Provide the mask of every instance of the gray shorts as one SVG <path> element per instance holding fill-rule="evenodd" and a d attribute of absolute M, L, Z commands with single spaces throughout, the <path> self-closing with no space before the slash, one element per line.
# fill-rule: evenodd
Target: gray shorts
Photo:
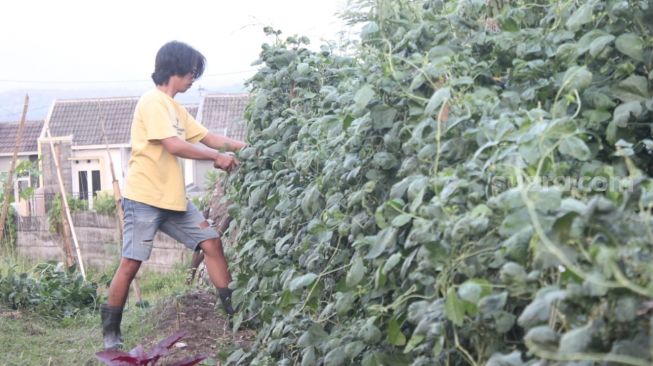
<path fill-rule="evenodd" d="M 199 244 L 206 240 L 220 237 L 212 227 L 201 228 L 200 224 L 207 220 L 192 203 L 188 202 L 186 212 L 163 209 L 128 199 L 123 197 L 122 204 L 124 212 L 124 223 L 122 257 L 142 261 L 148 260 L 150 257 L 156 232 L 160 230 L 192 250 L 199 250 Z"/>

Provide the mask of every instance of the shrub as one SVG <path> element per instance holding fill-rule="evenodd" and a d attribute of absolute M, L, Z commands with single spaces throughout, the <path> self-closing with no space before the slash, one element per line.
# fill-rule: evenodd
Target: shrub
<path fill-rule="evenodd" d="M 262 46 L 259 72 L 249 81 L 254 98 L 247 111 L 249 147 L 240 152 L 242 167 L 231 179 L 230 197 L 235 203 L 230 212 L 240 228 L 234 298 L 242 309 L 234 324 L 253 316 L 260 329 L 252 350 L 232 353 L 231 362 L 258 364 L 270 359 L 286 365 L 300 359 L 303 364 L 481 365 L 570 364 L 599 361 L 632 365 L 650 365 L 650 309 L 653 245 L 650 215 L 653 197 L 650 119 L 653 115 L 652 95 L 651 8 L 647 2 L 453 1 L 361 1 L 348 13 L 351 21 L 364 22 L 360 42 L 350 57 L 336 54 L 327 46 L 317 53 L 306 49 L 307 39 L 295 37 Z M 615 185 L 608 188 L 578 184 L 597 179 Z M 557 178 L 570 178 L 572 186 Z"/>
<path fill-rule="evenodd" d="M 97 193 L 96 197 L 94 198 L 93 205 L 94 210 L 99 214 L 114 216 L 116 215 L 116 206 L 113 194 L 112 192 L 101 191 Z"/>
<path fill-rule="evenodd" d="M 49 226 L 49 230 L 52 232 L 61 232 L 63 222 L 62 218 L 61 197 L 58 193 L 53 200 L 50 208 L 47 213 Z M 68 195 L 67 199 L 70 212 L 83 211 L 88 209 L 88 202 Z"/>
<path fill-rule="evenodd" d="M 96 308 L 97 284 L 84 281 L 81 275 L 73 269 L 65 269 L 62 263 L 47 262 L 37 265 L 31 272 L 17 272 L 15 266 L 8 267 L 5 273 L 0 273 L 0 302 L 10 308 L 20 310 L 31 310 L 48 317 L 61 318 L 74 316 L 84 310 Z"/>

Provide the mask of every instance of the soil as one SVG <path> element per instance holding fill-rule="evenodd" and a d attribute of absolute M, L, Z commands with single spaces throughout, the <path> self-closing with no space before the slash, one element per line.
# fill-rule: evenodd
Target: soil
<path fill-rule="evenodd" d="M 149 350 L 162 339 L 178 331 L 189 331 L 188 335 L 183 338 L 171 349 L 171 353 L 159 361 L 158 365 L 165 365 L 189 356 L 206 355 L 216 360 L 220 359 L 218 353 L 228 353 L 235 349 L 248 347 L 255 337 L 255 332 L 251 330 L 243 330 L 233 333 L 216 295 L 201 289 L 196 289 L 189 293 L 166 302 L 153 310 L 154 313 L 159 313 L 158 322 L 155 326 L 152 337 L 148 337 L 144 345 L 145 349 Z"/>

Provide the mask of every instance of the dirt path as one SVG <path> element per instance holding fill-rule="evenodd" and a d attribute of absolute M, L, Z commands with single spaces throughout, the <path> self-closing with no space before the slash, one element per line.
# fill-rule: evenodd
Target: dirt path
<path fill-rule="evenodd" d="M 217 296 L 203 290 L 196 290 L 189 293 L 172 299 L 152 310 L 154 314 L 160 314 L 152 336 L 147 337 L 144 346 L 147 351 L 160 340 L 180 330 L 185 330 L 191 333 L 180 341 L 170 355 L 160 361 L 162 365 L 189 356 L 200 355 L 207 355 L 217 360 L 218 353 L 225 354 L 235 349 L 248 346 L 255 336 L 254 330 L 240 330 L 234 334 L 231 330 L 218 301 L 218 308 L 216 309 Z"/>

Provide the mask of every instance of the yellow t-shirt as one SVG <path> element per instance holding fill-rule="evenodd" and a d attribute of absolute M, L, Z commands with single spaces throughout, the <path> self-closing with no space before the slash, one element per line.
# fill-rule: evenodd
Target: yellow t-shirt
<path fill-rule="evenodd" d="M 154 89 L 143 95 L 137 104 L 131 128 L 131 157 L 129 162 L 124 196 L 132 200 L 148 204 L 156 207 L 178 211 L 185 211 L 187 205 L 185 193 L 185 185 L 181 159 L 167 152 L 159 140 L 174 136 L 191 143 L 197 143 L 207 135 L 208 130 L 194 119 L 181 104 L 160 90 Z"/>

